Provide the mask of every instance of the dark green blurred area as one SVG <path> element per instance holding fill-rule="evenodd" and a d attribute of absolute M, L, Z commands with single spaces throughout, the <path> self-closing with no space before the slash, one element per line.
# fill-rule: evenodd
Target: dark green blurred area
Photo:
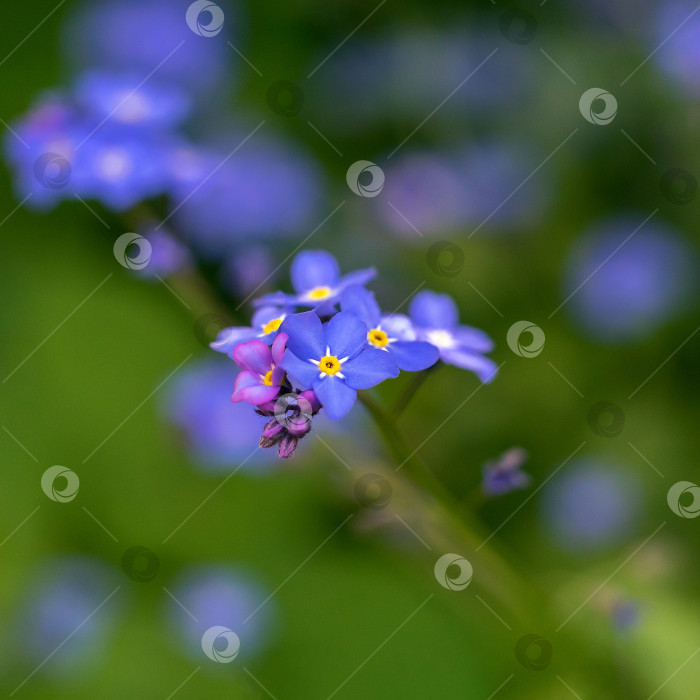
<path fill-rule="evenodd" d="M 440 551 L 428 551 L 398 525 L 374 529 L 352 497 L 353 482 L 367 472 L 385 473 L 399 495 L 407 489 L 385 450 L 364 445 L 363 435 L 332 445 L 353 472 L 315 440 L 282 469 L 262 478 L 239 472 L 211 496 L 226 476 L 197 471 L 159 409 L 161 394 L 145 399 L 187 356 L 209 356 L 192 332 L 197 316 L 212 310 L 198 302 L 190 313 L 161 285 L 143 283 L 116 264 L 111 249 L 121 224 L 113 217 L 108 233 L 80 203 L 66 203 L 46 215 L 18 209 L 8 171 L 0 168 L 0 285 L 2 298 L 0 362 L 4 377 L 30 356 L 0 388 L 4 485 L 0 542 L 41 506 L 1 547 L 2 691 L 8 695 L 34 670 L 18 650 L 26 593 L 45 559 L 78 553 L 97 558 L 120 572 L 121 556 L 133 544 L 151 548 L 161 560 L 158 576 L 148 584 L 120 579 L 118 623 L 101 653 L 65 679 L 36 672 L 13 698 L 168 698 L 199 664 L 182 655 L 165 620 L 168 583 L 185 567 L 199 563 L 232 563 L 253 571 L 272 593 L 276 620 L 267 651 L 245 665 L 276 698 L 326 698 L 347 679 L 337 698 L 490 698 L 518 698 L 574 698 L 566 684 L 583 698 L 648 698 L 698 648 L 698 520 L 677 518 L 668 507 L 665 494 L 676 480 L 698 481 L 698 335 L 680 347 L 699 324 L 697 304 L 642 343 L 614 346 L 593 343 L 576 328 L 565 309 L 547 318 L 562 300 L 562 263 L 571 244 L 591 220 L 620 211 L 658 212 L 697 250 L 698 201 L 684 208 L 664 200 L 657 187 L 662 165 L 698 172 L 697 105 L 680 97 L 649 64 L 629 84 L 614 130 L 589 128 L 577 111 L 579 94 L 606 74 L 615 86 L 645 58 L 645 45 L 579 30 L 580 12 L 532 4 L 539 23 L 537 39 L 521 51 L 546 50 L 576 71 L 577 85 L 571 85 L 540 55 L 536 93 L 487 125 L 438 122 L 418 132 L 412 146 L 439 147 L 450 129 L 467 136 L 485 130 L 526 139 L 543 159 L 577 126 L 581 133 L 545 167 L 557 195 L 545 227 L 521 236 L 499 237 L 456 231 L 449 237 L 466 252 L 465 269 L 452 279 L 437 275 L 425 261 L 429 242 L 405 242 L 385 234 L 357 198 L 313 243 L 336 254 L 345 271 L 374 264 L 381 272 L 374 287 L 385 308 L 397 307 L 420 283 L 456 298 L 464 322 L 484 329 L 496 340 L 495 362 L 505 363 L 493 384 L 480 388 L 475 376 L 445 366 L 423 386 L 398 424 L 410 444 L 455 497 L 466 503 L 481 483 L 481 465 L 515 444 L 527 448 L 533 487 L 478 506 L 486 534 L 503 526 L 489 543 L 540 600 L 530 610 L 510 611 L 479 580 L 461 593 L 438 587 L 432 569 Z M 309 67 L 355 28 L 376 5 L 330 5 L 308 2 L 248 4 L 244 52 L 266 77 L 263 82 L 237 65 L 242 81 L 235 101 L 314 153 L 328 173 L 330 210 L 348 195 L 344 177 L 349 161 L 383 156 L 418 124 L 400 116 L 370 132 L 334 140 L 346 158 L 337 158 L 304 123 L 311 113 L 287 120 L 266 110 L 265 88 L 276 79 L 303 81 Z M 587 555 L 564 554 L 543 523 L 536 489 L 583 443 L 582 454 L 605 458 L 633 470 L 643 489 L 642 515 L 622 543 Z M 61 63 L 57 34 L 71 1 L 57 10 L 1 66 L 0 120 L 9 121 L 27 110 L 37 92 L 70 81 Z M 409 25 L 446 28 L 459 17 L 492 28 L 502 12 L 488 3 L 408 3 L 381 8 L 358 34 L 389 33 Z M 175 697 L 268 697 L 238 663 L 215 665 L 202 656 L 201 669 Z M 14 5 L 0 42 L 4 57 L 56 6 L 50 1 Z M 80 474 L 80 495 L 69 504 L 53 503 L 40 490 L 41 473 L 53 464 L 66 465 Z M 525 318 L 546 330 L 546 350 L 534 360 L 517 357 L 506 345 L 507 328 Z M 599 400 L 613 401 L 625 411 L 625 429 L 615 438 L 600 437 L 587 426 L 587 411 Z M 513 655 L 518 638 L 541 633 L 553 644 L 553 661 L 542 671 L 527 671 Z M 700 663 L 696 656 L 654 697 L 681 700 L 697 697 Z M 620 634 L 600 602 L 610 591 L 639 605 L 639 624 Z M 418 529 L 431 519 L 398 497 L 391 507 Z M 390 405 L 411 380 L 406 375 L 377 389 L 376 396 Z M 620 132 L 627 129 L 662 164 L 654 168 Z M 273 251 L 281 262 L 298 243 L 289 240 Z M 560 633 L 554 628 L 588 598 L 588 602 Z M 637 556 L 629 557 L 665 521 L 663 529 Z M 207 501 L 164 545 L 163 540 L 209 496 Z M 667 362 L 631 400 L 628 396 L 672 354 Z M 116 536 L 115 543 L 86 512 L 86 507 Z M 352 513 L 352 521 L 312 555 L 323 542 Z M 552 363 L 582 392 L 583 399 L 552 369 Z M 106 283 L 73 315 L 68 315 L 108 276 Z M 629 444 L 633 443 L 664 475 L 658 475 Z M 123 423 L 85 465 L 86 456 Z M 476 286 L 501 313 L 497 313 L 473 290 Z"/>

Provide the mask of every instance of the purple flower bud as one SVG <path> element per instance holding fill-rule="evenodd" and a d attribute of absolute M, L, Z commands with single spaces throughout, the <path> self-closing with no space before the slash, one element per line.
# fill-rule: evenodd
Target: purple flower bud
<path fill-rule="evenodd" d="M 267 422 L 264 427 L 262 434 L 264 438 L 279 440 L 283 435 L 284 431 L 284 427 L 275 419 L 274 419 Z"/>
<path fill-rule="evenodd" d="M 286 434 L 279 443 L 279 456 L 282 458 L 288 458 L 292 456 L 299 442 L 299 438 L 289 434 Z"/>
<path fill-rule="evenodd" d="M 312 415 L 316 415 L 319 411 L 321 407 L 321 404 L 317 397 L 315 393 L 312 389 L 308 389 L 300 392 L 299 397 L 307 401 L 311 407 Z"/>
<path fill-rule="evenodd" d="M 286 427 L 288 432 L 292 435 L 300 438 L 307 434 L 311 429 L 311 418 L 308 414 L 301 412 L 297 409 L 292 416 L 286 419 Z"/>

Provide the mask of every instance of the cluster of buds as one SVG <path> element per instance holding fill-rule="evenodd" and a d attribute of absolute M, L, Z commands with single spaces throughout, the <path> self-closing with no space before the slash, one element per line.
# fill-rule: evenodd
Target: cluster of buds
<path fill-rule="evenodd" d="M 259 443 L 260 447 L 265 448 L 277 447 L 280 458 L 288 458 L 292 456 L 296 449 L 300 440 L 311 431 L 312 417 L 319 412 L 321 405 L 313 390 L 297 391 L 292 390 L 291 386 L 287 386 L 288 392 L 281 395 L 274 401 L 270 401 L 257 407 L 256 412 L 260 415 L 267 417 L 273 417 L 265 424 Z"/>

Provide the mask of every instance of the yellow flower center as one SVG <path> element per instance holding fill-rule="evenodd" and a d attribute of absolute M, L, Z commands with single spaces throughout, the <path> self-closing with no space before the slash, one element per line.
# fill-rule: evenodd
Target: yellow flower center
<path fill-rule="evenodd" d="M 308 292 L 308 298 L 314 300 L 322 300 L 328 298 L 331 294 L 331 288 L 327 286 L 320 286 L 314 288 Z"/>
<path fill-rule="evenodd" d="M 387 334 L 383 331 L 379 329 L 373 329 L 368 332 L 367 337 L 368 341 L 375 346 L 381 348 L 385 347 L 389 342 Z"/>
<path fill-rule="evenodd" d="M 276 318 L 269 321 L 263 328 L 263 333 L 268 334 L 278 330 L 283 320 L 282 318 Z"/>
<path fill-rule="evenodd" d="M 321 358 L 318 363 L 320 371 L 329 375 L 334 375 L 341 370 L 341 364 L 339 360 L 334 356 L 329 356 L 329 355 Z"/>
<path fill-rule="evenodd" d="M 273 370 L 269 370 L 265 375 L 263 379 L 263 383 L 268 386 L 272 386 L 273 382 L 272 383 L 272 378 Z"/>

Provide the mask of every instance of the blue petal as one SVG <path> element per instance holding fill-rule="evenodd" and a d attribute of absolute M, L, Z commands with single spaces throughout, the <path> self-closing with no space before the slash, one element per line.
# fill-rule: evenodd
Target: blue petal
<path fill-rule="evenodd" d="M 328 301 L 324 301 L 314 308 L 315 313 L 320 317 L 329 316 L 333 316 L 337 311 L 335 301 L 330 300 Z M 309 305 L 308 302 L 305 302 L 306 305 Z"/>
<path fill-rule="evenodd" d="M 391 338 L 406 341 L 411 341 L 416 340 L 417 335 L 412 322 L 408 317 L 402 314 L 393 314 L 390 316 L 386 316 L 381 319 L 381 327 L 387 334 Z"/>
<path fill-rule="evenodd" d="M 368 268 L 351 272 L 343 276 L 338 286 L 341 290 L 353 285 L 364 285 L 376 276 L 376 268 Z"/>
<path fill-rule="evenodd" d="M 255 338 L 257 334 L 255 329 L 250 327 L 229 327 L 220 331 L 216 340 L 210 343 L 210 347 L 218 352 L 226 354 L 230 354 L 234 347 L 238 344 Z"/>
<path fill-rule="evenodd" d="M 252 326 L 256 329 L 263 327 L 270 321 L 274 319 L 279 318 L 286 313 L 290 313 L 289 309 L 285 307 L 277 305 L 266 305 L 256 310 L 252 318 Z"/>
<path fill-rule="evenodd" d="M 494 344 L 490 337 L 484 332 L 479 329 L 468 326 L 459 326 L 453 332 L 454 337 L 459 344 L 459 350 L 481 352 L 489 352 L 493 349 Z"/>
<path fill-rule="evenodd" d="M 312 310 L 286 317 L 279 329 L 279 333 L 286 333 L 289 337 L 287 341 L 287 347 L 299 358 L 303 360 L 314 359 L 318 360 L 325 355 L 326 345 L 323 328 L 319 318 Z"/>
<path fill-rule="evenodd" d="M 389 353 L 394 357 L 398 364 L 400 369 L 404 371 L 418 371 L 426 369 L 436 363 L 439 358 L 439 350 L 434 346 L 426 342 L 421 342 L 397 341 L 388 346 Z"/>
<path fill-rule="evenodd" d="M 283 356 L 280 366 L 297 382 L 297 386 L 305 388 L 310 388 L 317 378 L 320 372 L 319 368 L 306 361 L 299 358 L 288 349 Z"/>
<path fill-rule="evenodd" d="M 320 286 L 334 287 L 338 280 L 340 273 L 338 262 L 329 252 L 317 250 L 307 250 L 300 253 L 295 257 L 291 265 L 291 279 L 293 287 L 298 294 Z"/>
<path fill-rule="evenodd" d="M 371 348 L 366 348 L 357 357 L 349 360 L 343 365 L 342 370 L 348 385 L 354 389 L 366 389 L 378 384 L 386 379 L 398 376 L 399 368 L 396 361 L 389 352 Z"/>
<path fill-rule="evenodd" d="M 253 300 L 252 304 L 256 307 L 267 306 L 293 306 L 297 304 L 295 296 L 286 294 L 280 291 L 269 293 L 257 299 Z"/>
<path fill-rule="evenodd" d="M 332 376 L 328 376 L 321 379 L 317 379 L 314 383 L 313 388 L 318 398 L 325 409 L 329 418 L 335 420 L 343 417 L 350 411 L 356 400 L 356 391 L 345 384 L 342 380 Z"/>
<path fill-rule="evenodd" d="M 441 359 L 448 364 L 452 364 L 458 367 L 469 370 L 475 373 L 483 383 L 487 383 L 491 381 L 495 378 L 498 368 L 496 364 L 490 359 L 475 353 L 464 352 L 459 350 L 446 350 L 441 353 Z"/>
<path fill-rule="evenodd" d="M 351 357 L 360 351 L 365 345 L 367 341 L 367 325 L 351 312 L 342 311 L 334 316 L 326 326 L 326 337 L 327 343 L 330 348 L 330 354 L 340 358 Z"/>
<path fill-rule="evenodd" d="M 436 293 L 428 290 L 424 290 L 415 295 L 410 304 L 409 313 L 412 319 L 417 325 L 428 328 L 450 329 L 457 325 L 459 318 L 458 310 L 454 301 L 449 295 Z"/>
<path fill-rule="evenodd" d="M 359 285 L 350 285 L 342 292 L 341 299 L 341 310 L 353 313 L 371 328 L 376 328 L 379 323 L 381 314 L 380 309 L 374 297 L 374 294 L 368 291 Z"/>

